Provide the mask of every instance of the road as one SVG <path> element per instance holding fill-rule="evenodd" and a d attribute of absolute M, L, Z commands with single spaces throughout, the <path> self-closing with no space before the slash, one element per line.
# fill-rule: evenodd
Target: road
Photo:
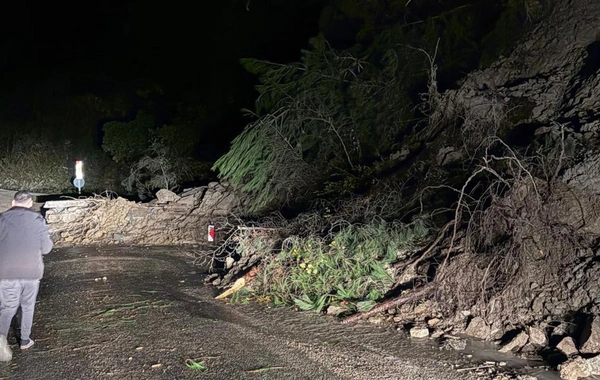
<path fill-rule="evenodd" d="M 47 256 L 45 277 L 42 282 L 32 336 L 37 343 L 30 351 L 20 352 L 12 332 L 9 339 L 15 352 L 13 361 L 0 364 L 0 378 L 29 379 L 314 379 L 472 379 L 472 375 L 451 369 L 457 354 L 438 350 L 431 341 L 411 343 L 400 333 L 387 327 L 343 325 L 329 318 L 280 308 L 269 308 L 265 305 L 230 305 L 213 299 L 219 290 L 201 285 L 204 275 L 190 264 L 190 256 L 174 248 L 69 248 L 55 250 Z M 190 368 L 185 364 L 202 363 L 207 371 Z"/>

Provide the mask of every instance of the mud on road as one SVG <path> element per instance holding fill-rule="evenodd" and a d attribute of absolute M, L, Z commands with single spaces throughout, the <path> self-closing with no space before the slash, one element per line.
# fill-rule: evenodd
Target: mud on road
<path fill-rule="evenodd" d="M 29 379 L 261 379 L 467 379 L 474 378 L 466 372 L 459 373 L 449 367 L 454 361 L 453 354 L 443 353 L 430 343 L 412 344 L 397 332 L 386 327 L 342 325 L 330 319 L 280 308 L 270 309 L 261 305 L 230 305 L 214 300 L 217 290 L 201 284 L 205 276 L 190 264 L 191 259 L 185 253 L 172 248 L 79 248 L 55 250 L 47 256 L 46 273 L 41 285 L 32 335 L 37 344 L 30 350 L 20 353 L 13 331 L 9 336 L 14 353 L 13 361 L 0 364 L 0 378 Z M 206 371 L 202 372 L 187 367 L 188 360 L 205 363 Z"/>

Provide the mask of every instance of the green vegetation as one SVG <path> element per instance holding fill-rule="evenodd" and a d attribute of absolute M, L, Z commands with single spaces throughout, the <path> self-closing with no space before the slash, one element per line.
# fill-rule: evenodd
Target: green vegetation
<path fill-rule="evenodd" d="M 173 124 L 157 127 L 154 117 L 143 111 L 138 112 L 134 120 L 127 122 L 109 122 L 103 125 L 104 132 L 103 147 L 104 151 L 111 155 L 114 161 L 122 164 L 129 168 L 129 174 L 121 183 L 128 193 L 135 193 L 142 199 L 152 196 L 155 190 L 163 188 L 173 190 L 177 189 L 181 183 L 208 175 L 209 169 L 207 164 L 192 160 L 191 156 L 200 136 L 200 129 L 198 125 L 205 121 L 206 113 L 204 107 L 189 107 L 184 111 L 187 113 L 185 118 L 180 117 L 175 119 Z"/>
<path fill-rule="evenodd" d="M 169 147 L 158 141 L 154 141 L 146 151 L 145 155 L 141 157 L 135 162 L 131 164 L 129 176 L 123 180 L 122 184 L 129 193 L 137 193 L 140 198 L 144 199 L 151 196 L 156 189 L 161 189 L 176 190 L 182 182 L 193 180 L 198 174 L 206 174 L 210 171 L 208 165 L 204 165 L 200 162 L 194 162 L 188 157 L 183 157 L 175 152 Z"/>
<path fill-rule="evenodd" d="M 325 236 L 303 225 L 275 257 L 264 260 L 258 280 L 250 286 L 258 301 L 271 301 L 278 305 L 292 305 L 302 310 L 320 311 L 329 306 L 338 306 L 342 312 L 369 310 L 395 286 L 393 267 L 413 245 L 427 235 L 427 228 L 419 221 L 408 226 L 391 221 L 424 211 L 414 192 L 430 185 L 435 189 L 447 174 L 432 168 L 431 158 L 419 157 L 417 161 L 405 160 L 397 185 L 388 178 L 387 187 L 376 188 L 372 185 L 386 180 L 384 172 L 400 172 L 393 158 L 404 151 L 411 156 L 432 140 L 419 134 L 428 123 L 427 111 L 436 106 L 426 94 L 434 96 L 445 88 L 452 87 L 462 74 L 477 68 L 512 48 L 525 30 L 527 4 L 524 0 L 472 1 L 457 3 L 386 1 L 357 1 L 337 0 L 324 13 L 332 25 L 341 19 L 361 20 L 355 38 L 362 43 L 346 49 L 335 49 L 321 36 L 312 39 L 310 49 L 303 51 L 300 62 L 280 64 L 250 59 L 242 61 L 247 70 L 259 76 L 258 97 L 254 110 L 246 112 L 254 119 L 232 143 L 231 149 L 212 166 L 220 176 L 250 195 L 250 214 L 259 214 L 286 206 L 302 206 L 324 197 L 323 205 L 334 205 L 340 215 L 330 216 L 330 224 L 345 218 L 349 223 Z M 431 207 L 438 208 L 436 218 L 443 220 L 440 210 L 455 201 L 455 193 L 442 200 L 442 191 L 432 191 Z M 239 302 L 247 302 L 248 294 L 246 290 L 233 298 Z"/>
<path fill-rule="evenodd" d="M 86 182 L 83 191 L 101 193 L 107 190 L 122 193 L 137 193 L 141 196 L 147 196 L 162 187 L 175 188 L 183 182 L 202 179 L 209 175 L 210 164 L 192 160 L 193 153 L 200 141 L 208 117 L 206 105 L 189 102 L 167 103 L 159 86 L 141 87 L 135 94 L 133 89 L 110 95 L 99 95 L 88 93 L 69 95 L 63 93 L 59 83 L 49 82 L 42 85 L 32 94 L 22 99 L 11 100 L 0 111 L 0 162 L 0 186 L 7 189 L 28 189 L 38 192 L 62 193 L 75 191 L 71 182 L 74 171 L 74 160 L 83 160 Z M 163 112 L 161 121 L 154 120 L 159 111 Z"/>
<path fill-rule="evenodd" d="M 6 189 L 28 189 L 35 192 L 40 192 L 66 189 L 70 187 L 71 168 L 69 162 L 69 153 L 65 148 L 61 149 L 49 144 L 37 140 L 32 136 L 23 136 L 11 146 L 0 159 L 0 187 Z"/>
<path fill-rule="evenodd" d="M 312 39 L 310 48 L 304 51 L 299 62 L 280 64 L 250 59 L 241 60 L 246 69 L 259 76 L 258 96 L 255 109 L 246 113 L 255 118 L 233 142 L 231 149 L 214 164 L 222 179 L 230 181 L 252 195 L 251 211 L 258 212 L 324 197 L 344 195 L 365 190 L 378 174 L 373 164 L 383 161 L 400 147 L 405 139 L 420 128 L 423 115 L 419 111 L 429 66 L 424 52 L 436 55 L 440 88 L 452 86 L 463 73 L 488 64 L 511 49 L 531 23 L 539 19 L 544 11 L 540 0 L 506 0 L 453 2 L 384 0 L 336 0 L 330 2 L 322 14 L 320 25 L 323 34 Z M 205 105 L 193 101 L 165 106 L 166 95 L 160 85 L 153 83 L 108 96 L 86 93 L 68 95 L 61 79 L 46 83 L 26 100 L 18 100 L 1 112 L 0 144 L 3 167 L 0 171 L 0 185 L 9 188 L 30 188 L 36 191 L 61 192 L 71 188 L 72 161 L 83 158 L 86 163 L 86 190 L 100 192 L 106 190 L 135 193 L 142 197 L 150 195 L 160 187 L 175 188 L 183 182 L 208 177 L 208 163 L 193 162 L 192 157 L 205 132 L 209 113 Z M 353 25 L 346 33 L 353 35 L 342 49 L 331 46 L 324 37 L 346 28 L 349 23 Z M 42 148 L 37 142 L 24 144 L 33 135 L 37 141 L 45 141 Z M 162 116 L 167 106 L 167 120 L 156 120 L 156 115 Z"/>
<path fill-rule="evenodd" d="M 212 168 L 219 171 L 221 177 L 253 195 L 252 211 L 279 207 L 284 204 L 308 198 L 328 188 L 334 193 L 355 191 L 367 177 L 365 163 L 375 160 L 390 149 L 399 134 L 405 127 L 410 114 L 409 102 L 404 90 L 403 69 L 396 52 L 392 50 L 379 57 L 368 57 L 359 49 L 340 51 L 331 48 L 323 38 L 314 38 L 312 42 L 313 49 L 303 52 L 302 62 L 284 65 L 254 60 L 243 60 L 244 65 L 251 71 L 259 75 L 261 83 L 255 112 L 247 111 L 257 118 L 233 142 L 230 151 L 218 160 Z"/>
<path fill-rule="evenodd" d="M 201 372 L 206 372 L 208 369 L 204 361 L 196 361 L 191 359 L 187 359 L 185 362 L 186 367 L 191 370 Z"/>
<path fill-rule="evenodd" d="M 331 46 L 322 35 L 312 39 L 310 49 L 303 51 L 300 62 L 280 64 L 250 59 L 241 60 L 247 70 L 259 76 L 260 83 L 255 109 L 246 113 L 255 118 L 232 143 L 231 149 L 214 164 L 213 170 L 218 171 L 221 178 L 234 184 L 252 196 L 250 211 L 255 213 L 301 203 L 319 196 L 337 196 L 364 191 L 378 174 L 373 164 L 384 160 L 407 139 L 422 127 L 425 116 L 420 111 L 431 65 L 435 64 L 438 89 L 450 88 L 465 73 L 485 65 L 514 46 L 528 25 L 532 0 L 469 1 L 464 3 L 433 4 L 429 1 L 408 3 L 397 1 L 340 1 L 333 2 L 324 14 L 332 18 L 329 22 L 335 24 L 336 17 L 360 20 L 361 26 L 357 31 L 357 40 L 365 44 L 341 50 Z"/>
<path fill-rule="evenodd" d="M 392 271 L 392 264 L 404 258 L 405 253 L 426 237 L 428 231 L 425 225 L 420 222 L 409 225 L 380 223 L 358 226 L 346 225 L 326 238 L 315 236 L 290 238 L 282 251 L 275 257 L 266 262 L 262 272 L 257 278 L 255 293 L 262 299 L 268 297 L 277 305 L 294 305 L 303 310 L 312 310 L 319 312 L 329 305 L 341 306 L 347 310 L 368 310 L 392 288 L 395 282 Z"/>
<path fill-rule="evenodd" d="M 121 122 L 115 121 L 106 123 L 103 127 L 104 135 L 102 147 L 112 157 L 115 162 L 125 162 L 129 163 L 134 161 L 143 155 L 148 147 L 148 143 L 152 131 L 155 127 L 155 121 L 153 116 L 142 111 L 137 113 L 136 118 L 128 122 Z"/>

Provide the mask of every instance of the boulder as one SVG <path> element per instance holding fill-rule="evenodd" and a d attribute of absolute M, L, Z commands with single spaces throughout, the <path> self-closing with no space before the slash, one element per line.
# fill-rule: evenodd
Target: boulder
<path fill-rule="evenodd" d="M 586 359 L 577 356 L 560 365 L 559 368 L 561 378 L 567 380 L 576 380 L 588 378 L 592 376 L 600 375 L 600 356 L 598 356 Z"/>
<path fill-rule="evenodd" d="M 484 340 L 488 339 L 490 335 L 490 328 L 484 320 L 480 317 L 474 317 L 469 323 L 467 327 L 464 332 L 467 335 Z"/>
<path fill-rule="evenodd" d="M 533 344 L 534 346 L 543 347 L 547 346 L 548 342 L 548 339 L 545 332 L 541 329 L 540 328 L 530 327 L 528 330 L 529 339 L 529 343 Z"/>
<path fill-rule="evenodd" d="M 593 377 L 594 376 L 600 375 L 600 355 L 591 358 L 585 359 L 586 367 L 586 368 L 590 373 Z"/>
<path fill-rule="evenodd" d="M 508 343 L 499 350 L 501 352 L 505 353 L 510 352 L 514 352 L 518 351 L 522 348 L 527 344 L 529 340 L 529 336 L 526 332 L 522 331 L 514 338 Z"/>
<path fill-rule="evenodd" d="M 48 209 L 62 209 L 72 207 L 88 207 L 93 203 L 93 199 L 73 199 L 71 200 L 64 200 L 48 201 L 44 203 L 43 208 Z"/>
<path fill-rule="evenodd" d="M 233 188 L 217 183 L 210 183 L 205 193 L 204 194 L 198 209 L 198 212 L 215 216 L 226 215 L 232 211 L 238 204 L 239 200 Z"/>
<path fill-rule="evenodd" d="M 600 317 L 594 317 L 591 323 L 585 327 L 580 340 L 583 344 L 581 345 L 580 352 L 585 354 L 589 354 L 600 353 Z"/>
<path fill-rule="evenodd" d="M 562 339 L 556 347 L 559 350 L 569 357 L 576 355 L 578 352 L 575 343 L 572 338 L 567 336 Z"/>
<path fill-rule="evenodd" d="M 181 198 L 173 192 L 169 190 L 165 189 L 161 189 L 156 193 L 157 203 L 162 204 L 168 203 L 171 202 L 176 202 Z"/>
<path fill-rule="evenodd" d="M 583 379 L 590 376 L 591 374 L 588 370 L 584 359 L 580 357 L 576 357 L 560 365 L 559 368 L 561 379 L 568 380 L 576 380 Z"/>
<path fill-rule="evenodd" d="M 436 159 L 437 163 L 442 166 L 448 165 L 459 161 L 464 157 L 460 150 L 458 150 L 453 147 L 442 147 L 438 152 Z"/>

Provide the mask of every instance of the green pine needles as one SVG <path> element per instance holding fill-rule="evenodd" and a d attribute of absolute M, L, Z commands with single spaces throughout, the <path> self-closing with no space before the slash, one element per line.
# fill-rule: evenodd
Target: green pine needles
<path fill-rule="evenodd" d="M 378 158 L 389 149 L 405 125 L 409 101 L 402 86 L 402 68 L 397 54 L 387 53 L 372 59 L 358 48 L 347 51 L 335 51 L 321 38 L 314 38 L 312 42 L 313 49 L 303 52 L 302 62 L 282 65 L 251 59 L 241 61 L 248 70 L 259 75 L 261 84 L 257 88 L 259 92 L 255 112 L 246 111 L 256 119 L 233 141 L 230 151 L 218 160 L 213 167 L 226 180 L 254 196 L 250 211 L 258 211 L 300 201 L 326 188 L 333 181 L 348 184 L 360 181 L 344 181 L 348 177 L 360 176 L 364 171 L 364 163 Z M 341 191 L 351 192 L 354 188 L 342 188 Z"/>

